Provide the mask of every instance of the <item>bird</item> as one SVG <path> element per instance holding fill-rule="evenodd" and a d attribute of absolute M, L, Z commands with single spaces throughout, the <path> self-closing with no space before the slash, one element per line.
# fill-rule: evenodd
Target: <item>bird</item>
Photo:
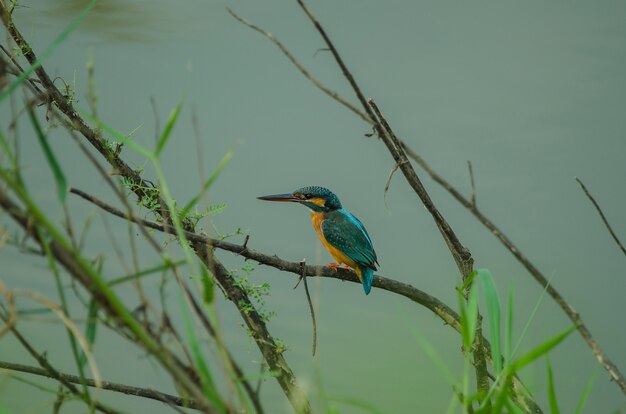
<path fill-rule="evenodd" d="M 362 285 L 366 295 L 370 294 L 374 272 L 378 265 L 377 257 L 370 237 L 362 223 L 353 215 L 342 207 L 340 200 L 333 192 L 326 188 L 317 186 L 308 186 L 297 189 L 291 193 L 271 195 L 256 197 L 260 200 L 279 202 L 290 202 L 297 203 L 309 207 L 313 226 L 321 242 L 338 264 L 328 264 L 337 268 L 342 263 L 353 269 Z"/>

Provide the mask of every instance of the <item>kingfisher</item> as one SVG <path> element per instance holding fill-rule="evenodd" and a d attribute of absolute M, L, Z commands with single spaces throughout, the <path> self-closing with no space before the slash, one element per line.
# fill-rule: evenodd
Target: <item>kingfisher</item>
<path fill-rule="evenodd" d="M 371 239 L 362 223 L 353 215 L 343 208 L 339 198 L 327 188 L 316 186 L 306 186 L 298 189 L 291 193 L 262 196 L 257 198 L 261 200 L 280 202 L 290 202 L 299 203 L 309 208 L 313 226 L 321 242 L 337 262 L 329 265 L 337 268 L 343 263 L 354 270 L 362 284 L 366 295 L 370 293 L 374 272 L 378 263 Z"/>

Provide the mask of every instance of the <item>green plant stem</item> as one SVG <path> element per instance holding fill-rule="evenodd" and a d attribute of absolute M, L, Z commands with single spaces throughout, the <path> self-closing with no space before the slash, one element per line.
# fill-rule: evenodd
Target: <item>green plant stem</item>
<path fill-rule="evenodd" d="M 361 284 L 353 270 L 325 266 L 303 265 L 299 262 L 290 262 L 275 255 L 268 255 L 252 249 L 248 248 L 247 243 L 240 245 L 213 238 L 187 231 L 183 231 L 184 238 L 203 251 L 211 252 L 215 247 L 275 268 L 282 271 L 292 273 L 299 277 L 306 276 L 331 278 Z M 408 284 L 378 275 L 375 275 L 371 286 L 400 295 L 427 308 L 458 332 L 462 333 L 462 327 L 459 316 L 454 310 L 438 299 Z M 169 226 L 143 219 L 124 212 L 78 189 L 71 188 L 70 192 L 77 195 L 101 208 L 105 211 L 120 218 L 131 221 L 141 226 L 174 235 L 174 229 Z M 528 413 L 542 413 L 541 409 L 528 393 L 526 389 L 519 379 L 514 376 L 512 380 L 515 401 Z M 481 351 L 490 361 L 491 347 L 486 338 L 482 337 L 476 345 L 481 347 Z"/>
<path fill-rule="evenodd" d="M 27 231 L 33 223 L 40 225 L 50 239 L 49 246 L 56 260 L 90 292 L 107 312 L 112 317 L 119 323 L 127 327 L 148 352 L 154 355 L 181 385 L 197 400 L 200 407 L 208 412 L 214 412 L 213 408 L 193 381 L 181 368 L 169 353 L 165 351 L 158 343 L 132 315 L 102 277 L 92 269 L 88 262 L 73 250 L 71 246 L 19 186 L 12 188 L 26 206 L 27 210 L 23 211 L 10 199 L 4 189 L 0 189 L 0 204 L 22 228 Z M 6 171 L 0 170 L 0 177 L 11 186 L 12 182 Z M 41 245 L 43 242 L 36 233 L 33 238 Z"/>
<path fill-rule="evenodd" d="M 149 195 L 142 189 L 150 188 L 148 183 L 143 180 L 139 174 L 120 158 L 118 153 L 111 150 L 101 138 L 97 132 L 88 125 L 53 83 L 43 66 L 39 66 L 35 70 L 48 99 L 66 116 L 73 129 L 77 130 L 107 161 L 115 170 L 117 174 L 130 180 L 136 184 L 133 190 L 140 200 Z M 249 312 L 241 308 L 238 301 L 233 301 L 249 328 L 254 332 L 254 339 L 271 369 L 278 373 L 276 378 L 290 401 L 295 410 L 307 413 L 311 412 L 311 408 L 304 392 L 298 385 L 296 379 L 283 356 L 272 345 L 274 341 L 265 324 L 256 311 L 252 312 L 252 320 Z M 0 17 L 11 36 L 18 46 L 23 49 L 25 58 L 33 65 L 37 58 L 32 50 L 13 22 L 9 11 L 5 6 L 4 2 L 0 2 Z M 229 299 L 240 297 L 245 298 L 245 302 L 250 302 L 244 292 L 238 287 L 234 286 L 226 273 L 220 282 L 225 283 L 224 290 L 229 293 Z M 172 223 L 171 211 L 167 207 L 167 203 L 159 196 L 157 210 L 163 217 L 164 223 Z M 210 257 L 203 252 L 206 248 L 203 244 L 200 250 L 194 248 L 198 256 L 211 268 Z M 174 369 L 175 365 L 169 363 L 169 367 Z M 195 384 L 187 383 L 197 388 Z M 184 229 L 188 229 L 187 222 Z"/>

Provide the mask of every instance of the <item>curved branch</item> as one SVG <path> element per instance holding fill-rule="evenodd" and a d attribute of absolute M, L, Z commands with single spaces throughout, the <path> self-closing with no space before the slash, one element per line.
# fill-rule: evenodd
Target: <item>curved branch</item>
<path fill-rule="evenodd" d="M 447 181 L 438 174 L 434 170 L 425 160 L 403 143 L 408 155 L 436 182 L 451 194 L 460 204 L 471 212 L 480 223 L 487 228 L 526 269 L 530 274 L 547 292 L 573 323 L 597 360 L 605 369 L 620 388 L 626 395 L 626 379 L 617 367 L 603 350 L 594 338 L 579 314 L 552 285 L 545 276 L 500 229 L 475 206 Z"/>
<path fill-rule="evenodd" d="M 221 264 L 211 262 L 211 255 L 198 246 L 192 246 L 195 252 L 209 269 L 215 270 L 214 275 L 229 299 L 234 303 L 249 329 L 254 333 L 253 337 L 270 369 L 276 373 L 276 378 L 287 398 L 296 411 L 307 413 L 313 412 L 303 389 L 299 386 L 289 365 L 277 348 L 274 340 L 265 323 L 243 289 L 235 284 L 233 280 L 224 272 L 220 272 Z M 55 105 L 68 119 L 70 123 L 106 160 L 115 170 L 117 174 L 131 180 L 134 184 L 132 190 L 140 200 L 147 196 L 144 188 L 152 187 L 146 181 L 119 156 L 119 152 L 110 150 L 97 131 L 90 127 L 80 115 L 76 112 L 71 103 L 56 87 L 42 65 L 34 70 L 46 94 L 45 98 Z M 11 13 L 5 6 L 4 2 L 0 0 L 0 17 L 9 34 L 20 48 L 31 66 L 37 62 L 37 57 L 12 20 Z M 167 205 L 159 194 L 158 199 L 159 207 L 156 211 L 163 217 L 164 221 L 169 224 L 172 212 L 168 210 Z M 188 231 L 190 226 L 183 225 Z"/>
<path fill-rule="evenodd" d="M 315 265 L 306 265 L 302 262 L 291 262 L 274 255 L 270 255 L 248 248 L 247 238 L 242 245 L 232 243 L 191 232 L 185 232 L 184 237 L 192 243 L 199 243 L 214 248 L 218 248 L 257 262 L 300 277 L 324 277 L 361 284 L 355 272 L 349 269 Z M 372 283 L 373 287 L 388 291 L 399 295 L 427 308 L 455 330 L 460 333 L 462 328 L 459 315 L 442 301 L 411 285 L 379 275 L 375 275 Z M 175 230 L 167 226 L 131 215 L 105 203 L 95 197 L 75 188 L 71 188 L 69 191 L 92 203 L 112 215 L 167 234 L 176 235 Z M 518 378 L 514 376 L 513 383 L 515 399 L 526 412 L 535 413 L 542 413 L 538 405 L 534 402 L 524 386 Z M 490 360 L 491 350 L 489 341 L 481 335 L 478 345 L 486 360 Z"/>
<path fill-rule="evenodd" d="M 198 408 L 197 404 L 195 400 L 183 398 L 155 390 L 127 385 L 108 381 L 101 381 L 100 386 L 97 386 L 94 380 L 89 378 L 82 379 L 78 376 L 64 373 L 57 371 L 53 374 L 48 370 L 31 366 L 3 361 L 0 361 L 0 369 L 22 372 L 55 379 L 65 384 L 84 384 L 90 387 L 94 387 L 119 393 L 155 400 L 168 404 L 194 409 Z"/>
<path fill-rule="evenodd" d="M 471 212 L 487 229 L 491 231 L 494 235 L 528 271 L 542 287 L 546 289 L 552 298 L 577 327 L 579 332 L 600 364 L 604 367 L 621 389 L 626 395 L 626 380 L 615 364 L 610 359 L 595 340 L 579 315 L 572 306 L 567 303 L 554 287 L 550 285 L 545 277 L 496 225 L 479 211 L 472 201 L 467 200 L 462 194 L 442 177 L 421 157 L 406 144 L 403 140 L 399 139 L 400 144 L 410 159 L 414 160 L 434 181 L 450 193 L 457 201 Z M 329 94 L 329 96 L 352 111 L 353 106 L 348 106 L 345 99 Z M 363 111 L 357 110 L 357 115 L 374 127 L 374 123 Z M 307 78 L 317 87 L 324 91 L 327 87 L 320 87 L 313 77 L 306 76 L 307 72 L 303 72 Z M 254 29 L 268 37 L 263 29 Z M 298 61 L 292 63 L 298 67 L 303 67 Z M 291 55 L 288 51 L 281 47 L 282 52 Z M 621 250 L 625 249 L 620 245 Z"/>
<path fill-rule="evenodd" d="M 252 23 L 246 19 L 236 14 L 230 8 L 226 7 L 227 11 L 238 21 L 261 34 L 274 43 L 295 67 L 318 88 L 332 98 L 336 100 L 360 117 L 366 122 L 373 124 L 373 121 L 368 116 L 342 97 L 336 92 L 327 87 L 311 74 L 289 51 L 275 36 Z"/>
<path fill-rule="evenodd" d="M 587 196 L 594 206 L 608 230 L 610 234 L 622 252 L 626 255 L 626 249 L 619 239 L 614 231 L 608 222 L 608 221 L 601 208 L 595 199 L 583 183 L 577 176 L 575 179 L 578 182 L 586 196 Z"/>

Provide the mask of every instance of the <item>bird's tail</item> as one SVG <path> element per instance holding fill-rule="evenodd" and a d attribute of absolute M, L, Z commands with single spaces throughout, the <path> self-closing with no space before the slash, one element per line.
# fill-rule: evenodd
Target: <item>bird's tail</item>
<path fill-rule="evenodd" d="M 360 271 L 361 281 L 366 295 L 370 294 L 374 273 L 374 269 L 367 267 L 362 267 L 364 268 L 360 268 Z"/>

